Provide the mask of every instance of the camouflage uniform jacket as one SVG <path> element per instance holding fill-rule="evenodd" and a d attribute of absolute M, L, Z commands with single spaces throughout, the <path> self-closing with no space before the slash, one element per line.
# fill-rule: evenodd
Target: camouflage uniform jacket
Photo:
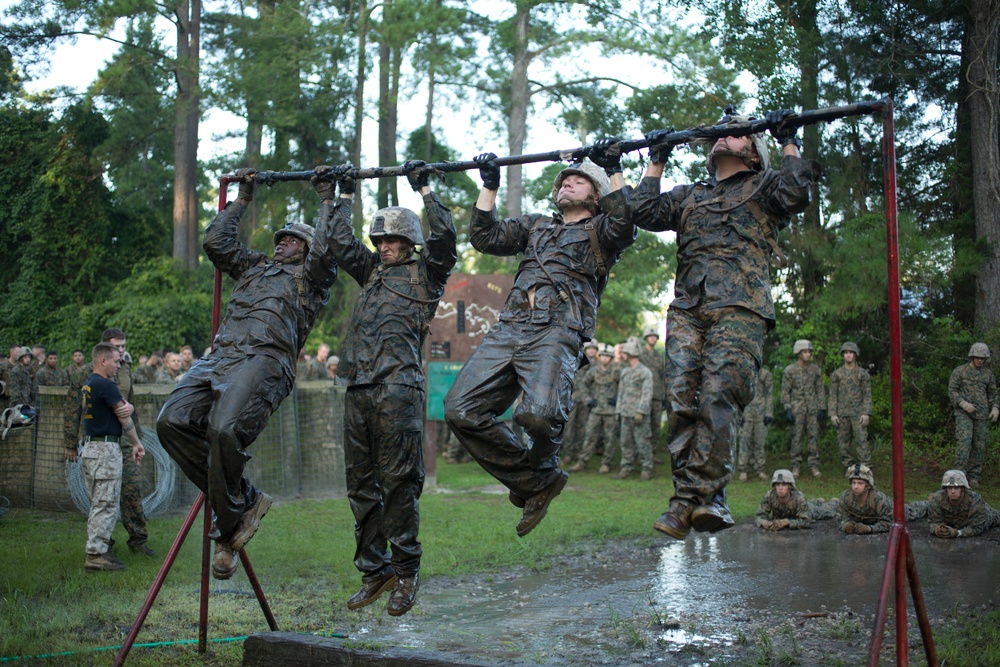
<path fill-rule="evenodd" d="M 618 392 L 615 413 L 627 417 L 639 415 L 649 415 L 651 411 L 652 389 L 653 380 L 651 371 L 640 363 L 633 367 L 626 367 L 622 372 L 618 384 Z"/>
<path fill-rule="evenodd" d="M 973 368 L 970 364 L 966 363 L 955 369 L 951 375 L 948 387 L 948 393 L 949 399 L 955 410 L 961 410 L 958 403 L 965 401 L 973 404 L 976 408 L 975 414 L 969 416 L 973 419 L 980 420 L 988 419 L 991 408 L 999 407 L 996 378 L 990 369 L 985 365 L 979 369 Z"/>
<path fill-rule="evenodd" d="M 47 365 L 43 365 L 38 371 L 36 375 L 37 381 L 40 386 L 68 386 L 69 382 L 69 374 L 63 369 L 58 368 L 50 369 Z"/>
<path fill-rule="evenodd" d="M 171 385 L 176 384 L 182 374 L 179 370 L 175 375 L 167 366 L 162 366 L 155 372 L 154 383 L 159 384 L 166 384 Z"/>
<path fill-rule="evenodd" d="M 77 449 L 80 435 L 80 428 L 83 415 L 82 388 L 93 372 L 93 363 L 87 363 L 78 369 L 74 365 L 67 369 L 69 378 L 68 389 L 64 405 L 64 447 L 68 449 Z M 129 364 L 122 363 L 115 377 L 110 379 L 117 385 L 122 396 L 129 404 L 135 405 L 134 390 L 134 381 Z M 143 433 L 136 410 L 132 416 L 137 436 L 141 438 Z"/>
<path fill-rule="evenodd" d="M 782 376 L 781 401 L 785 408 L 791 408 L 795 413 L 816 412 L 825 405 L 825 393 L 820 369 L 815 363 L 809 363 L 803 366 L 795 362 L 785 368 Z"/>
<path fill-rule="evenodd" d="M 760 528 L 763 521 L 785 519 L 789 520 L 788 529 L 804 529 L 810 527 L 811 521 L 807 499 L 803 493 L 794 488 L 790 490 L 788 502 L 782 503 L 773 487 L 762 499 L 755 517 L 755 524 Z"/>
<path fill-rule="evenodd" d="M 423 389 L 425 382 L 422 366 L 422 350 L 425 337 L 444 291 L 446 282 L 457 260 L 456 233 L 449 208 L 443 206 L 434 193 L 422 197 L 430 232 L 421 252 L 407 261 L 383 266 L 379 252 L 369 249 L 353 235 L 350 205 L 334 209 L 324 203 L 320 217 L 332 216 L 331 246 L 340 265 L 362 287 L 345 336 L 336 376 L 348 385 L 397 384 Z M 411 266 L 415 264 L 420 284 L 411 284 Z M 422 303 L 413 299 L 422 299 L 430 303 Z"/>
<path fill-rule="evenodd" d="M 652 398 L 662 400 L 665 398 L 665 354 L 656 350 L 650 351 L 644 344 L 640 349 L 640 362 L 648 368 L 649 368 L 653 376 L 653 393 Z"/>
<path fill-rule="evenodd" d="M 302 264 L 294 265 L 276 263 L 262 252 L 251 250 L 239 240 L 237 230 L 240 218 L 246 208 L 236 200 L 227 204 L 205 231 L 204 248 L 215 267 L 235 280 L 225 315 L 216 335 L 213 348 L 208 356 L 215 358 L 242 358 L 253 355 L 265 355 L 279 362 L 287 378 L 292 381 L 295 376 L 295 363 L 300 349 L 309 335 L 318 312 L 328 301 L 331 288 L 337 277 L 337 265 L 328 243 L 329 229 L 325 219 L 321 216 L 308 254 Z"/>
<path fill-rule="evenodd" d="M 870 488 L 865 504 L 859 503 L 855 494 L 849 489 L 844 491 L 839 500 L 836 513 L 838 526 L 842 532 L 848 522 L 870 525 L 873 533 L 889 532 L 893 519 L 893 507 L 892 500 L 877 488 Z"/>
<path fill-rule="evenodd" d="M 634 192 L 634 221 L 638 227 L 651 231 L 675 231 L 677 235 L 677 271 L 675 281 L 675 298 L 670 306 L 685 309 L 700 307 L 710 309 L 739 306 L 756 313 L 773 325 L 775 315 L 770 286 L 770 258 L 777 231 L 787 225 L 791 215 L 804 210 L 810 202 L 810 185 L 818 175 L 818 166 L 814 161 L 784 155 L 779 170 L 768 169 L 762 172 L 742 171 L 720 182 L 713 179 L 675 187 L 668 193 L 660 194 L 660 178 L 644 177 Z M 748 190 L 753 194 L 749 204 L 745 203 L 725 213 L 716 212 L 729 201 L 744 201 Z M 766 220 L 759 222 L 755 210 Z"/>
<path fill-rule="evenodd" d="M 598 403 L 591 411 L 591 415 L 610 416 L 615 414 L 615 404 L 617 400 L 619 377 L 619 369 L 612 363 L 604 368 L 599 362 L 587 366 L 583 381 L 584 393 L 581 399 L 585 401 L 593 399 Z"/>
<path fill-rule="evenodd" d="M 157 369 L 147 364 L 140 364 L 133 373 L 133 378 L 136 384 L 151 384 L 155 383 Z"/>
<path fill-rule="evenodd" d="M 584 341 L 594 337 L 598 306 L 611 268 L 636 238 L 637 232 L 631 221 L 626 190 L 622 189 L 605 196 L 599 203 L 602 212 L 591 218 L 572 223 L 563 223 L 561 216 L 527 215 L 520 218 L 497 220 L 494 209 L 488 212 L 473 208 L 470 226 L 470 242 L 478 252 L 499 256 L 512 256 L 523 253 L 513 286 L 499 317 L 500 321 L 561 325 L 578 332 Z M 599 260 L 593 249 L 588 226 L 595 230 L 605 269 L 601 274 Z M 531 289 L 535 290 L 533 308 L 528 296 Z M 559 298 L 559 289 L 565 290 L 566 299 Z"/>
<path fill-rule="evenodd" d="M 754 397 L 744 410 L 743 417 L 745 421 L 754 421 L 761 422 L 766 417 L 773 418 L 773 377 L 770 371 L 766 367 L 761 367 L 758 376 Z"/>
<path fill-rule="evenodd" d="M 845 366 L 838 368 L 831 374 L 828 405 L 828 411 L 831 416 L 855 417 L 872 414 L 872 399 L 870 377 L 868 372 L 857 365 L 850 369 Z"/>
<path fill-rule="evenodd" d="M 981 535 L 990 525 L 990 510 L 989 506 L 979 493 L 966 488 L 962 500 L 956 507 L 949 502 L 945 488 L 928 495 L 928 518 L 931 534 L 942 524 L 961 530 L 959 537 L 969 537 Z"/>
<path fill-rule="evenodd" d="M 6 377 L 6 393 L 9 400 L 9 405 L 13 406 L 19 404 L 31 405 L 34 406 L 37 389 L 29 368 L 19 363 L 11 366 Z"/>

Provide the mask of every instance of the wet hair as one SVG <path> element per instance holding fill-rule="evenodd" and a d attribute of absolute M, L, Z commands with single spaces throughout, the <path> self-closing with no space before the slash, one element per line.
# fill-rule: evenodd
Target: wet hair
<path fill-rule="evenodd" d="M 126 339 L 126 335 L 124 331 L 118 328 L 111 327 L 105 330 L 102 334 L 102 342 L 108 342 L 114 339 Z"/>

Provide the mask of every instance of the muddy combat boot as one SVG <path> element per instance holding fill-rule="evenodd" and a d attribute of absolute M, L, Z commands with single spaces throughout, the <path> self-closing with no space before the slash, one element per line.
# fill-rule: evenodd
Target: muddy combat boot
<path fill-rule="evenodd" d="M 228 541 L 233 551 L 237 552 L 241 551 L 259 529 L 260 521 L 266 514 L 273 502 L 270 496 L 259 491 L 252 506 L 242 514 L 236 528 Z"/>
<path fill-rule="evenodd" d="M 413 577 L 404 577 L 398 578 L 387 605 L 387 611 L 390 616 L 401 616 L 410 610 L 414 604 L 417 591 L 419 587 L 419 575 L 414 573 Z"/>
<path fill-rule="evenodd" d="M 519 496 L 512 491 L 509 491 L 508 498 L 512 505 L 522 510 L 525 506 L 527 501 L 523 498 Z"/>
<path fill-rule="evenodd" d="M 130 552 L 137 554 L 144 555 L 148 557 L 154 557 L 157 555 L 155 551 L 148 547 L 148 545 L 144 542 L 142 543 L 133 545 L 129 545 Z"/>
<path fill-rule="evenodd" d="M 125 565 L 119 560 L 110 556 L 107 552 L 103 554 L 88 554 L 86 558 L 84 566 L 85 570 L 89 572 L 106 571 L 120 571 L 125 569 Z"/>
<path fill-rule="evenodd" d="M 621 480 L 627 479 L 631 476 L 632 472 L 630 469 L 623 469 L 614 477 Z"/>
<path fill-rule="evenodd" d="M 691 522 L 692 526 L 696 531 L 714 533 L 734 526 L 735 524 L 728 509 L 724 504 L 716 503 L 711 503 L 706 505 L 699 505 L 692 510 L 691 517 Z"/>
<path fill-rule="evenodd" d="M 239 562 L 239 552 L 226 542 L 218 541 L 216 543 L 212 566 L 213 577 L 220 580 L 227 580 L 232 577 L 238 568 Z"/>
<path fill-rule="evenodd" d="M 388 568 L 382 575 L 368 580 L 363 579 L 362 586 L 349 600 L 347 604 L 348 609 L 353 610 L 359 609 L 374 602 L 386 591 L 394 587 L 397 582 L 396 574 L 392 568 Z"/>
<path fill-rule="evenodd" d="M 670 506 L 667 512 L 663 513 L 654 523 L 654 528 L 659 531 L 679 540 L 684 540 L 691 530 L 691 520 L 692 506 L 682 501 L 676 500 L 671 502 Z"/>
<path fill-rule="evenodd" d="M 559 470 L 559 475 L 553 483 L 539 493 L 527 500 L 522 516 L 516 527 L 517 533 L 521 538 L 531 532 L 545 516 L 549 505 L 554 498 L 559 495 L 568 482 L 568 473 Z"/>

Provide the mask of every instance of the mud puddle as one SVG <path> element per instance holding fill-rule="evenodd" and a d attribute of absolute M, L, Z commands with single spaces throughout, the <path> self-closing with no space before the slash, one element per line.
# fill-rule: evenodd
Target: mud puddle
<path fill-rule="evenodd" d="M 507 663 L 559 665 L 702 665 L 739 663 L 764 628 L 802 626 L 804 618 L 837 617 L 837 627 L 823 631 L 862 646 L 861 657 L 871 628 L 887 549 L 885 536 L 843 536 L 830 525 L 821 530 L 769 534 L 746 524 L 714 536 L 692 534 L 686 541 L 612 545 L 586 554 L 566 557 L 546 571 L 432 578 L 423 583 L 416 608 L 398 620 L 386 616 L 381 603 L 363 612 L 349 632 L 352 639 L 385 646 L 462 654 Z M 911 532 L 920 581 L 931 617 L 961 605 L 989 605 L 1000 598 L 1000 549 L 978 540 L 948 541 L 926 539 L 913 528 Z M 799 664 L 825 664 L 807 659 Z"/>

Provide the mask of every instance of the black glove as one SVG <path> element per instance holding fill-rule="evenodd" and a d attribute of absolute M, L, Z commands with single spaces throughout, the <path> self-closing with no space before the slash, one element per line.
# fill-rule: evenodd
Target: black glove
<path fill-rule="evenodd" d="M 614 407 L 617 405 L 617 401 L 616 397 L 612 397 L 608 399 L 608 402 L 610 406 Z"/>
<path fill-rule="evenodd" d="M 801 148 L 801 143 L 797 137 L 797 127 L 784 127 L 783 122 L 790 116 L 795 115 L 795 112 L 789 109 L 779 109 L 767 112 L 765 119 L 768 123 L 770 132 L 781 147 L 790 144 L 794 144 L 797 148 Z"/>
<path fill-rule="evenodd" d="M 426 168 L 426 162 L 422 160 L 408 160 L 403 164 L 403 168 L 406 173 L 407 180 L 413 191 L 418 191 L 423 187 L 429 186 L 429 179 L 434 170 Z"/>
<path fill-rule="evenodd" d="M 821 423 L 825 422 L 827 416 L 827 412 L 825 409 L 822 409 L 818 410 L 818 421 Z"/>
<path fill-rule="evenodd" d="M 598 403 L 596 399 L 590 399 L 586 401 L 586 406 L 591 409 L 595 408 L 596 407 Z"/>
<path fill-rule="evenodd" d="M 253 200 L 255 185 L 253 177 L 257 170 L 253 168 L 248 167 L 237 170 L 234 177 L 240 182 L 238 198 L 249 202 Z"/>
<path fill-rule="evenodd" d="M 354 178 L 347 176 L 345 176 L 339 180 L 340 195 L 354 195 L 356 188 L 356 182 Z"/>
<path fill-rule="evenodd" d="M 490 152 L 479 155 L 472 159 L 479 167 L 481 177 L 483 181 L 483 187 L 489 190 L 495 191 L 499 189 L 500 181 L 500 170 L 495 161 L 497 157 L 495 153 Z"/>
<path fill-rule="evenodd" d="M 765 426 L 769 426 L 773 421 L 773 417 L 767 416 L 763 417 L 763 422 Z"/>
<path fill-rule="evenodd" d="M 790 408 L 786 408 L 784 413 L 786 421 L 790 424 L 795 424 L 795 416 L 793 412 Z"/>
<path fill-rule="evenodd" d="M 335 170 L 331 165 L 320 165 L 315 168 L 315 175 L 309 178 L 321 200 L 334 199 L 336 187 L 334 182 L 327 177 Z"/>
<path fill-rule="evenodd" d="M 674 146 L 664 142 L 665 137 L 675 131 L 672 127 L 667 127 L 662 129 L 650 131 L 644 135 L 645 139 L 649 142 L 649 157 L 651 162 L 660 164 L 664 163 L 668 160 Z"/>
<path fill-rule="evenodd" d="M 594 145 L 589 157 L 597 165 L 603 168 L 609 177 L 617 173 L 621 173 L 622 169 L 620 164 L 621 152 L 619 144 L 621 140 L 616 137 L 598 139 Z"/>

